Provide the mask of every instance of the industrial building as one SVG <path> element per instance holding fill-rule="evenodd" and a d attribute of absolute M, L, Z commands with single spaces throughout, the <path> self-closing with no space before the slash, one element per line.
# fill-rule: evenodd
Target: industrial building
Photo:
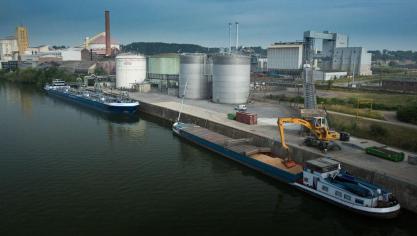
<path fill-rule="evenodd" d="M 11 36 L 1 39 L 0 40 L 0 60 L 1 62 L 5 62 L 13 60 L 17 60 L 18 52 L 18 46 L 17 42 L 16 37 L 12 36 Z"/>
<path fill-rule="evenodd" d="M 26 50 L 29 46 L 29 40 L 28 31 L 26 27 L 22 26 L 18 26 L 16 29 L 16 38 L 18 46 L 19 54 L 19 55 L 23 55 Z"/>
<path fill-rule="evenodd" d="M 43 61 L 41 62 L 50 61 L 81 61 L 81 52 L 82 48 L 75 47 L 56 50 L 49 50 L 48 46 L 42 46 L 42 48 L 29 48 L 27 49 L 25 54 L 21 55 L 20 59 L 23 61 L 36 62 Z"/>
<path fill-rule="evenodd" d="M 283 74 L 301 74 L 303 64 L 308 64 L 312 65 L 313 69 L 325 72 L 347 72 L 348 75 L 372 75 L 371 66 L 371 54 L 366 51 L 363 47 L 349 47 L 349 36 L 339 33 L 308 31 L 304 31 L 303 42 L 283 42 L 275 43 L 269 47 L 267 51 L 268 65 L 268 71 Z"/>
<path fill-rule="evenodd" d="M 34 47 L 29 47 L 25 50 L 23 55 L 35 55 L 39 53 L 43 53 L 51 51 L 49 50 L 49 45 L 40 45 L 42 46 Z"/>
<path fill-rule="evenodd" d="M 257 69 L 256 71 L 259 72 L 266 72 L 268 68 L 268 59 L 266 58 L 258 58 Z"/>
<path fill-rule="evenodd" d="M 338 33 L 333 33 L 326 31 L 323 32 L 307 31 L 304 34 L 304 53 L 303 60 L 305 64 L 311 64 L 315 69 L 319 68 L 324 71 L 342 71 L 346 72 L 350 75 L 372 75 L 371 66 L 371 54 L 361 47 L 349 47 L 349 37 L 346 35 Z"/>
<path fill-rule="evenodd" d="M 70 73 L 79 74 L 93 74 L 95 71 L 97 64 L 98 63 L 87 61 L 83 61 L 85 62 L 79 61 L 65 61 L 60 63 L 59 68 L 64 70 Z"/>
<path fill-rule="evenodd" d="M 98 34 L 90 38 L 91 37 L 86 37 L 83 45 L 81 45 L 81 46 L 98 54 L 106 54 L 106 32 L 102 32 Z M 120 50 L 120 45 L 114 39 L 110 39 L 111 47 L 112 50 Z"/>
<path fill-rule="evenodd" d="M 366 51 L 363 47 L 347 47 L 343 48 L 335 48 L 332 60 L 332 65 L 331 69 L 334 71 L 344 71 L 351 75 L 353 74 L 358 75 L 372 75 L 371 67 L 371 63 L 372 55 Z"/>
<path fill-rule="evenodd" d="M 275 71 L 279 73 L 299 73 L 302 68 L 303 62 L 303 42 L 279 42 L 272 45 L 268 47 L 267 51 L 268 71 Z"/>
<path fill-rule="evenodd" d="M 314 65 L 314 60 L 319 59 L 325 62 L 327 61 L 331 62 L 331 58 L 332 58 L 336 48 L 342 47 L 344 48 L 348 47 L 349 39 L 347 35 L 336 33 L 331 33 L 327 31 L 322 32 L 308 31 L 304 31 L 304 46 L 305 44 L 304 53 L 304 60 L 305 64 L 309 64 Z M 321 45 L 317 45 L 321 43 Z"/>
<path fill-rule="evenodd" d="M 346 72 L 326 72 L 318 70 L 314 70 L 313 73 L 313 80 L 316 81 L 327 81 L 337 79 L 339 78 L 346 77 L 348 73 Z"/>

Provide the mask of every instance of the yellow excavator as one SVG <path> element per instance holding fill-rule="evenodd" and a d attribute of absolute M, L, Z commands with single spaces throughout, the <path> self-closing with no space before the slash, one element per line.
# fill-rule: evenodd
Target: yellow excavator
<path fill-rule="evenodd" d="M 281 139 L 281 144 L 284 149 L 288 151 L 289 149 L 285 141 L 284 128 L 284 124 L 289 123 L 297 124 L 301 125 L 305 127 L 310 131 L 311 135 L 306 138 L 304 142 L 307 146 L 313 146 L 318 147 L 321 151 L 326 152 L 329 150 L 337 149 L 341 149 L 339 145 L 332 141 L 337 140 L 348 141 L 351 136 L 347 133 L 343 132 L 339 133 L 330 129 L 328 125 L 327 119 L 324 117 L 313 117 L 309 119 L 293 118 L 279 118 L 277 122 Z M 291 163 L 288 164 L 291 165 Z"/>

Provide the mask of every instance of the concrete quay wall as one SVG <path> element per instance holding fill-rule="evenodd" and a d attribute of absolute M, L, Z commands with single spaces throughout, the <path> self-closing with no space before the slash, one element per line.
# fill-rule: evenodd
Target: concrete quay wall
<path fill-rule="evenodd" d="M 366 168 L 345 163 L 342 160 L 342 167 L 354 175 L 367 180 L 372 183 L 382 186 L 392 191 L 399 201 L 402 207 L 417 214 L 417 186 L 402 180 L 383 174 L 383 172 L 375 171 Z M 181 122 L 193 123 L 232 138 L 247 138 L 251 139 L 253 144 L 259 146 L 272 147 L 272 151 L 273 153 L 281 156 L 285 154 L 281 148 L 280 143 L 268 137 L 259 135 L 233 127 L 189 114 L 183 113 L 181 115 Z M 178 118 L 178 111 L 148 103 L 142 101 L 140 107 L 140 112 L 141 112 L 173 122 Z M 325 156 L 300 147 L 288 144 L 292 159 L 298 162 L 304 162 L 308 160 Z"/>

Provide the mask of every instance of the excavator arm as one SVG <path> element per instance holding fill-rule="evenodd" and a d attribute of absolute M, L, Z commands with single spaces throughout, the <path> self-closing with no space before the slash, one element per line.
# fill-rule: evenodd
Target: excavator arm
<path fill-rule="evenodd" d="M 314 130 L 314 129 L 311 124 L 307 121 L 299 118 L 279 118 L 277 122 L 279 130 L 281 142 L 282 147 L 287 150 L 289 149 L 285 141 L 284 128 L 284 124 L 287 123 L 292 123 L 302 125 L 312 131 Z"/>
<path fill-rule="evenodd" d="M 277 122 L 279 130 L 281 143 L 282 147 L 286 150 L 287 154 L 287 158 L 286 156 L 284 160 L 283 163 L 287 168 L 295 167 L 296 163 L 290 160 L 289 149 L 285 141 L 284 126 L 285 123 L 290 123 L 299 124 L 304 126 L 310 130 L 313 130 L 313 128 L 309 122 L 305 120 L 297 118 L 279 118 Z"/>
<path fill-rule="evenodd" d="M 339 132 L 329 130 L 326 120 L 322 117 L 315 117 L 311 122 L 307 120 L 299 118 L 279 118 L 277 122 L 279 130 L 281 140 L 281 144 L 284 149 L 289 153 L 289 149 L 285 141 L 284 124 L 288 123 L 292 123 L 301 125 L 305 127 L 310 130 L 310 131 L 315 137 L 316 142 L 311 143 L 310 138 L 306 145 L 318 146 L 320 150 L 324 151 L 331 150 L 337 147 L 337 149 L 341 149 L 339 145 L 331 141 L 336 140 L 348 141 L 350 137 L 348 133 L 342 133 L 343 137 Z"/>

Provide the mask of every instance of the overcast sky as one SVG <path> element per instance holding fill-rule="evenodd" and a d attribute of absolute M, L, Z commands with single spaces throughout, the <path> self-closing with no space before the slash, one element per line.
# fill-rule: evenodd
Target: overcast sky
<path fill-rule="evenodd" d="M 20 24 L 26 25 L 29 29 L 31 45 L 78 45 L 82 43 L 83 38 L 104 31 L 104 10 L 109 8 L 111 19 L 111 32 L 113 37 L 123 45 L 131 42 L 148 41 L 186 43 L 193 43 L 211 47 L 226 47 L 228 43 L 228 22 L 239 21 L 240 45 L 253 46 L 259 45 L 265 47 L 274 42 L 301 40 L 304 31 L 309 29 L 319 31 L 326 30 L 348 34 L 351 46 L 364 46 L 369 49 L 386 49 L 417 50 L 417 0 L 224 0 L 65 0 L 0 0 L 0 37 L 14 34 L 15 27 Z"/>

